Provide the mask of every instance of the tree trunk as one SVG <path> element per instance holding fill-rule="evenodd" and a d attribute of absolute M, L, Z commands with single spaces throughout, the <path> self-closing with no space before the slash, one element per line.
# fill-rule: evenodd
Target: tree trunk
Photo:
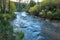
<path fill-rule="evenodd" d="M 3 0 L 3 12 L 6 13 L 6 0 Z"/>
<path fill-rule="evenodd" d="M 11 12 L 10 7 L 10 0 L 9 1 L 9 5 L 8 3 L 9 7 L 9 14 Z"/>
<path fill-rule="evenodd" d="M 19 12 L 20 10 L 20 1 L 22 0 L 19 0 Z"/>

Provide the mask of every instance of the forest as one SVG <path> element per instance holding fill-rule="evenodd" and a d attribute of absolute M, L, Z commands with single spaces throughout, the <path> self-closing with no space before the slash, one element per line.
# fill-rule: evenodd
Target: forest
<path fill-rule="evenodd" d="M 27 0 L 27 3 L 23 3 L 19 2 L 22 1 L 20 0 L 18 2 L 14 2 L 10 0 L 0 0 L 0 40 L 16 40 L 16 36 L 14 34 L 13 27 L 10 23 L 10 21 L 14 20 L 16 18 L 16 14 L 13 12 L 26 12 L 30 15 L 35 16 L 41 18 L 52 20 L 58 20 L 56 21 L 60 20 L 60 0 L 44 0 L 40 2 L 36 2 L 32 0 L 30 0 L 29 4 Z M 19 35 L 19 40 L 22 40 L 24 36 L 24 34 L 21 30 L 21 32 L 14 33 Z M 60 40 L 59 38 L 58 40 Z M 29 18 L 28 17 L 28 19 L 29 19 Z"/>

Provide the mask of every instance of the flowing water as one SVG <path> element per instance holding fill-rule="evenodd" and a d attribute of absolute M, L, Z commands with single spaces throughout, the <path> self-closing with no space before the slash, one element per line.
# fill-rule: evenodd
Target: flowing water
<path fill-rule="evenodd" d="M 49 38 L 49 36 L 46 32 L 45 34 L 45 31 L 48 32 L 52 30 L 54 30 L 49 28 L 47 31 L 47 27 L 45 30 L 44 27 L 49 26 L 54 26 L 52 25 L 51 24 L 46 22 L 46 21 L 39 19 L 41 18 L 34 17 L 25 12 L 15 12 L 16 16 L 16 18 L 12 21 L 13 27 L 14 32 L 20 32 L 20 31 L 24 32 L 24 36 L 23 40 L 52 40 L 50 36 Z"/>

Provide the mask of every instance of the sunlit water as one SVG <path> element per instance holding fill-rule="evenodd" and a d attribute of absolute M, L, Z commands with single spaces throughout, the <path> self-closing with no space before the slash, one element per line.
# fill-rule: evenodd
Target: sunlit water
<path fill-rule="evenodd" d="M 42 33 L 42 28 L 46 23 L 46 21 L 39 19 L 36 17 L 34 17 L 25 12 L 15 12 L 16 16 L 16 17 L 12 22 L 13 26 L 14 30 L 13 28 L 14 32 L 18 32 L 23 31 L 24 32 L 24 36 L 23 40 L 50 40 L 52 39 L 48 38 L 48 35 Z"/>

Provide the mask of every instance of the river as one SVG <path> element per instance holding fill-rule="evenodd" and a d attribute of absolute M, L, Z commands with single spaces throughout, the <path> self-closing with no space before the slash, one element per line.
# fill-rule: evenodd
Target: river
<path fill-rule="evenodd" d="M 24 33 L 24 37 L 23 40 L 53 40 L 54 39 L 55 40 L 55 38 L 58 40 L 60 38 L 57 34 L 57 37 L 59 38 L 53 37 L 56 36 L 56 34 L 53 33 L 56 33 L 56 29 L 57 30 L 55 26 L 54 28 L 54 24 L 53 26 L 50 22 L 46 22 L 46 21 L 36 17 L 34 17 L 25 12 L 15 12 L 16 16 L 16 17 L 12 22 L 14 32 L 18 32 L 22 31 Z"/>

